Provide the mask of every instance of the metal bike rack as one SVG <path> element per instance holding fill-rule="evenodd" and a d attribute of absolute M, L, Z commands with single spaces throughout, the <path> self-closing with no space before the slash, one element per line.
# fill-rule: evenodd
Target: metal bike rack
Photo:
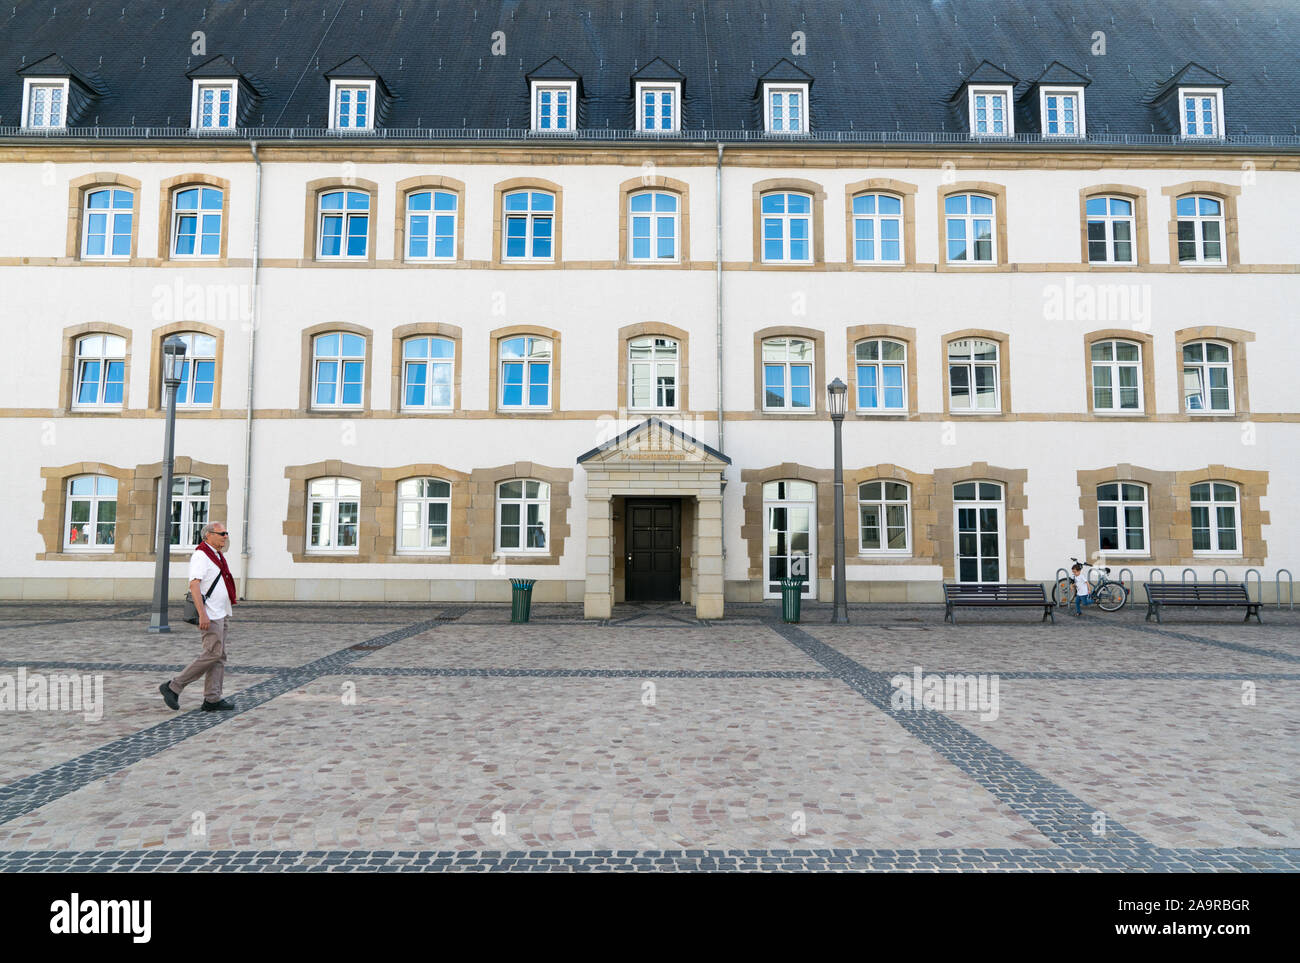
<path fill-rule="evenodd" d="M 1135 578 L 1131 569 L 1126 567 L 1120 569 L 1116 580 L 1125 590 L 1128 596 L 1132 596 L 1135 590 Z M 1129 579 L 1127 587 L 1124 584 L 1124 576 L 1127 572 Z"/>
<path fill-rule="evenodd" d="M 1181 575 L 1181 580 L 1183 584 L 1186 584 L 1186 575 L 1190 572 L 1193 577 L 1192 579 L 1193 583 L 1198 582 L 1196 571 L 1192 567 L 1183 568 Z"/>
<path fill-rule="evenodd" d="M 1165 584 L 1166 580 L 1165 574 L 1161 568 L 1155 567 L 1148 570 L 1148 581 L 1154 581 L 1153 576 L 1157 573 L 1159 573 L 1160 579 L 1160 584 Z"/>
<path fill-rule="evenodd" d="M 1224 578 L 1224 584 L 1230 584 L 1229 576 L 1226 570 L 1222 568 L 1215 568 L 1212 573 L 1212 583 L 1217 584 L 1218 582 L 1218 574 L 1222 571 Z"/>
<path fill-rule="evenodd" d="M 1062 567 L 1059 566 L 1054 577 L 1053 587 L 1059 585 L 1063 577 L 1068 583 L 1071 577 L 1069 571 Z M 1068 595 L 1068 588 L 1063 594 L 1063 596 L 1058 603 L 1063 606 L 1068 604 L 1069 600 Z"/>
<path fill-rule="evenodd" d="M 1247 592 L 1249 596 L 1249 583 L 1252 572 L 1254 574 L 1257 585 L 1257 589 L 1256 602 L 1262 604 L 1262 579 L 1261 574 L 1256 568 L 1248 568 L 1245 573 L 1244 579 L 1244 583 L 1247 587 Z"/>
<path fill-rule="evenodd" d="M 1276 596 L 1275 607 L 1280 609 L 1281 605 L 1280 580 L 1283 573 L 1287 574 L 1288 596 L 1288 610 L 1294 609 L 1294 590 L 1292 574 L 1288 569 L 1283 568 L 1276 571 L 1275 578 L 1275 588 Z"/>

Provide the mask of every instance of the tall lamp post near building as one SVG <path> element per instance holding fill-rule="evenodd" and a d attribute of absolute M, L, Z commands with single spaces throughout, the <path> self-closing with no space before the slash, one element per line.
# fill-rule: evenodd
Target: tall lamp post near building
<path fill-rule="evenodd" d="M 157 539 L 153 607 L 148 631 L 160 633 L 170 632 L 168 621 L 168 590 L 170 551 L 170 514 L 174 464 L 174 438 L 177 390 L 181 380 L 186 346 L 181 338 L 173 336 L 166 339 L 162 347 L 163 359 L 163 376 L 167 397 L 164 458 L 157 518 Z"/>
<path fill-rule="evenodd" d="M 846 597 L 844 499 L 842 444 L 842 423 L 845 416 L 847 387 L 837 376 L 828 386 L 828 408 L 834 427 L 834 598 L 832 624 L 845 624 L 849 622 Z"/>

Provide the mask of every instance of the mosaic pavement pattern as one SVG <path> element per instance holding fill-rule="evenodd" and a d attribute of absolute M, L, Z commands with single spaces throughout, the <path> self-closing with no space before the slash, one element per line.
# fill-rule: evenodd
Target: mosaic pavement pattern
<path fill-rule="evenodd" d="M 942 606 L 854 606 L 851 625 L 830 625 L 827 606 L 809 605 L 802 625 L 783 625 L 776 605 L 730 605 L 724 622 L 698 623 L 687 606 L 619 606 L 611 620 L 584 622 L 579 605 L 539 604 L 529 625 L 510 625 L 508 606 L 246 603 L 231 625 L 226 690 L 238 712 L 202 713 L 200 683 L 186 689 L 179 714 L 165 709 L 156 687 L 198 654 L 197 631 L 178 621 L 171 635 L 148 635 L 146 608 L 124 604 L 48 605 L 0 602 L 0 677 L 100 676 L 104 695 L 97 719 L 75 710 L 0 712 L 0 871 L 580 871 L 800 870 L 1005 871 L 1300 871 L 1300 613 L 1265 608 L 1265 626 L 1244 625 L 1229 614 L 1186 610 L 1160 626 L 1144 623 L 1140 609 L 1043 625 L 1019 612 L 971 614 L 955 627 L 942 623 Z M 900 678 L 960 674 L 947 703 L 910 709 L 900 697 Z M 983 706 L 950 701 L 980 692 Z"/>

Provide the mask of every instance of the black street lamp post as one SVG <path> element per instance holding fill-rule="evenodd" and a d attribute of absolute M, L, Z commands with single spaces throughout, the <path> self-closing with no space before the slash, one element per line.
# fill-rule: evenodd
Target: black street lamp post
<path fill-rule="evenodd" d="M 186 347 L 182 338 L 172 336 L 163 343 L 163 375 L 167 396 L 167 409 L 165 435 L 165 446 L 157 520 L 157 539 L 153 607 L 148 632 L 166 633 L 171 631 L 168 621 L 168 590 L 170 551 L 170 514 L 174 464 L 174 439 L 177 391 L 181 378 Z"/>
<path fill-rule="evenodd" d="M 847 387 L 837 376 L 828 386 L 828 408 L 834 427 L 834 595 L 832 624 L 845 624 L 849 623 L 846 593 L 843 465 L 842 450 L 842 423 L 845 416 Z"/>

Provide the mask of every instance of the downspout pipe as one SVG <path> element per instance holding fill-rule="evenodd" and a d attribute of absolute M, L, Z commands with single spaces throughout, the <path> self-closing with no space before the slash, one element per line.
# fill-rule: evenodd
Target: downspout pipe
<path fill-rule="evenodd" d="M 255 167 L 255 178 L 251 272 L 251 286 L 248 323 L 249 327 L 245 434 L 243 512 L 240 547 L 241 571 L 240 599 L 247 599 L 250 557 L 251 466 L 253 421 L 255 356 L 255 342 L 258 323 L 260 250 L 260 205 L 262 181 L 262 165 L 256 140 L 250 140 L 249 145 Z"/>
<path fill-rule="evenodd" d="M 724 417 L 723 382 L 724 337 L 723 332 L 723 285 L 722 168 L 725 146 L 720 140 L 717 144 L 717 159 L 715 171 L 715 322 L 716 344 L 716 401 L 718 434 L 717 449 L 726 455 Z M 720 505 L 720 519 L 722 551 L 723 581 L 725 586 L 726 541 L 725 512 L 725 493 Z M 725 467 L 723 473 L 725 486 Z"/>

